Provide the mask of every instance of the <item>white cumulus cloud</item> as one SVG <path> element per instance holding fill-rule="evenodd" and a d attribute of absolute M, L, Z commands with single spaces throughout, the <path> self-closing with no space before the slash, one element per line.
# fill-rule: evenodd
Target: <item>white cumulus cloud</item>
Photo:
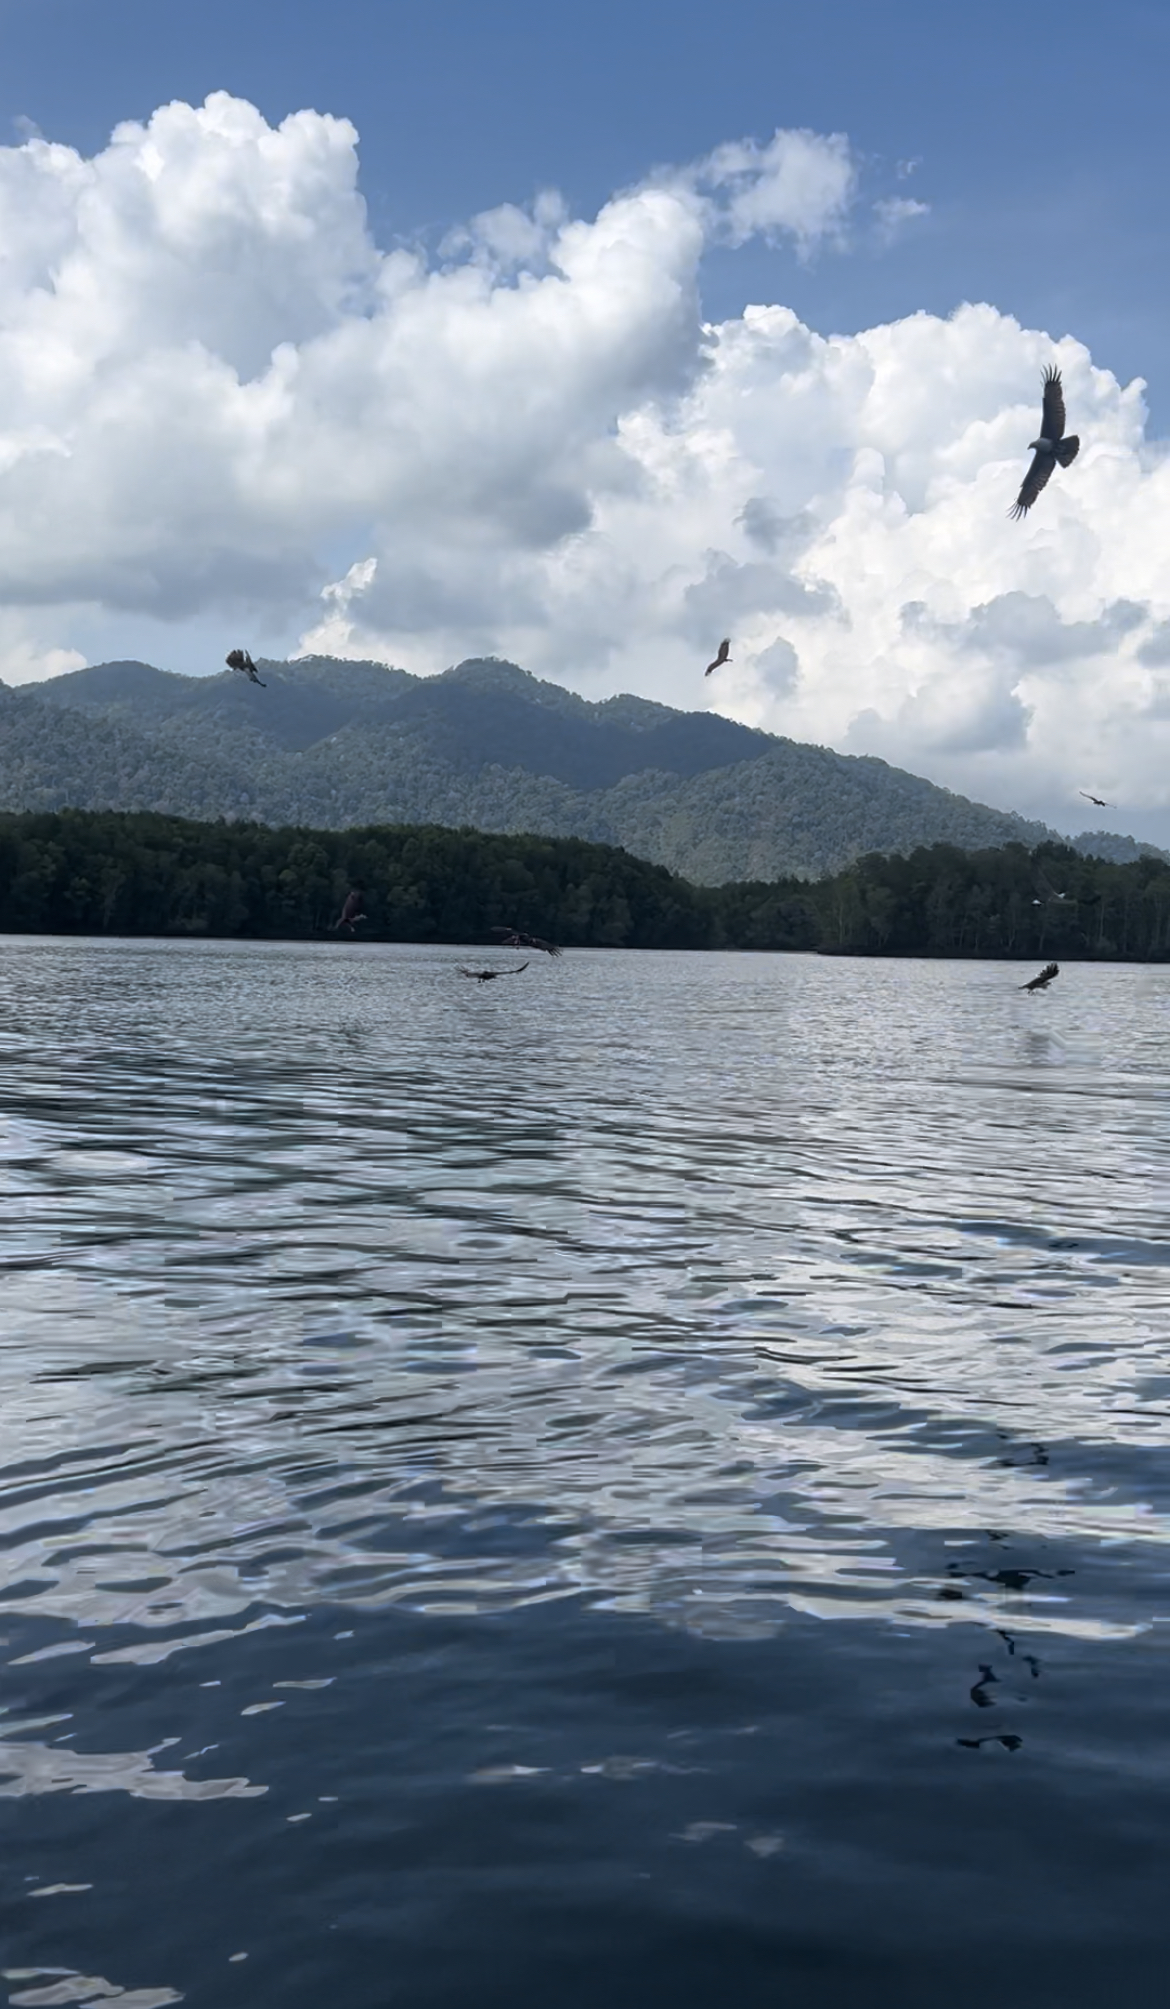
<path fill-rule="evenodd" d="M 1027 330 L 988 304 L 825 338 L 781 304 L 756 305 L 716 327 L 703 322 L 700 291 L 704 250 L 755 234 L 784 240 L 800 255 L 845 244 L 864 177 L 845 139 L 797 131 L 736 143 L 614 196 L 592 220 L 572 217 L 556 194 L 486 212 L 449 236 L 435 258 L 374 242 L 357 183 L 356 133 L 346 121 L 303 110 L 272 128 L 253 107 L 221 93 L 120 128 L 92 161 L 35 135 L 0 155 L 0 674 L 16 682 L 74 662 L 78 636 L 140 634 L 214 625 L 260 649 L 278 637 L 430 672 L 470 653 L 499 653 L 595 695 L 626 688 L 905 763 L 951 785 L 1075 826 L 1082 785 L 1125 803 L 1148 835 L 1170 836 L 1170 464 L 1146 433 L 1141 384 L 1122 386 L 1070 335 Z M 1041 370 L 1056 360 L 1082 451 L 1021 524 L 1007 521 L 1037 422 Z M 890 230 L 922 207 L 889 195 L 872 205 Z M 722 633 L 734 638 L 730 666 L 705 682 L 701 672 Z"/>

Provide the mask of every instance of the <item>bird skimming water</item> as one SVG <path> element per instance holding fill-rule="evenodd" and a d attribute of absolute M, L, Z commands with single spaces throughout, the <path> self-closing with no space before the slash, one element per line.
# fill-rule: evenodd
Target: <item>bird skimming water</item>
<path fill-rule="evenodd" d="M 504 938 L 499 946 L 515 950 L 523 947 L 540 951 L 554 957 L 561 957 L 562 951 L 558 945 L 518 929 L 496 926 L 490 932 Z"/>
<path fill-rule="evenodd" d="M 705 671 L 705 676 L 709 676 L 717 669 L 723 666 L 732 660 L 729 655 L 730 645 L 730 638 L 724 638 L 719 645 L 716 657 L 707 667 Z"/>
<path fill-rule="evenodd" d="M 1060 371 L 1050 367 L 1045 374 L 1043 385 L 1042 420 L 1039 438 L 1028 444 L 1035 457 L 1021 486 L 1017 500 L 1010 512 L 1012 518 L 1022 518 L 1033 505 L 1049 479 L 1056 464 L 1067 468 L 1077 456 L 1080 442 L 1077 435 L 1065 436 L 1066 416 Z"/>
<path fill-rule="evenodd" d="M 1059 965 L 1054 962 L 1048 965 L 1034 978 L 1018 988 L 1030 992 L 1046 989 L 1053 979 L 1059 975 Z"/>
<path fill-rule="evenodd" d="M 502 976 L 509 976 L 521 973 L 529 966 L 527 960 L 525 964 L 508 969 L 471 969 L 461 966 L 458 973 L 462 976 L 483 983 L 490 981 Z"/>
<path fill-rule="evenodd" d="M 355 889 L 350 891 L 344 903 L 340 917 L 334 925 L 334 932 L 346 927 L 352 935 L 356 923 L 368 919 L 363 910 L 364 896 L 362 889 Z"/>

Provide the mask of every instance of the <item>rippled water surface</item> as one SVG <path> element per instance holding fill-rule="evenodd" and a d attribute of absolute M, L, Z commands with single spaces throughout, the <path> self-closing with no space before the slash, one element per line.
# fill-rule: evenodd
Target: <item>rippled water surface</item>
<path fill-rule="evenodd" d="M 1169 1751 L 1166 1737 L 1170 1403 L 1170 970 L 1069 967 L 1047 995 L 1021 995 L 1017 966 L 577 952 L 491 987 L 463 982 L 453 949 L 6 940 L 0 944 L 0 1884 L 7 2001 L 275 2009 L 603 2004 L 974 2005 L 1022 1988 L 1032 2006 L 1164 1999 Z"/>

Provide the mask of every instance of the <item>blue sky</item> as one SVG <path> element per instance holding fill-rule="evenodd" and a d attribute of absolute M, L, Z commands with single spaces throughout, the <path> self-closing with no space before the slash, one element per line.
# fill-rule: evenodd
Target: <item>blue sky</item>
<path fill-rule="evenodd" d="M 233 0 L 178 7 L 153 0 L 0 0 L 0 678 L 18 684 L 89 661 L 134 655 L 189 674 L 214 673 L 228 646 L 374 656 L 425 675 L 469 655 L 500 654 L 595 698 L 624 689 L 898 763 L 977 798 L 1082 829 L 1085 786 L 1111 801 L 1111 825 L 1170 843 L 1170 265 L 1165 240 L 1170 1 L 1119 0 L 1108 10 L 1041 0 L 816 0 L 619 0 L 568 8 L 522 0 Z M 1059 360 L 1083 451 L 1022 524 L 1006 520 L 1036 426 L 1041 370 Z M 709 682 L 701 671 L 723 633 L 734 636 L 731 666 Z"/>
<path fill-rule="evenodd" d="M 757 246 L 708 259 L 704 303 L 720 319 L 753 299 L 782 298 L 821 332 L 850 331 L 922 308 L 945 314 L 964 299 L 987 299 L 1033 328 L 1075 333 L 1123 380 L 1143 375 L 1157 431 L 1170 431 L 1170 261 L 1165 210 L 1169 148 L 1170 7 L 1165 0 L 1114 0 L 1109 7 L 1044 0 L 691 0 L 592 0 L 578 7 L 522 0 L 202 0 L 186 7 L 134 0 L 0 0 L 0 120 L 32 119 L 46 135 L 94 153 L 117 121 L 222 87 L 250 99 L 274 122 L 301 105 L 348 115 L 360 131 L 363 187 L 378 241 L 427 229 L 435 235 L 474 212 L 554 185 L 584 214 L 659 161 L 687 161 L 734 135 L 768 136 L 778 125 L 847 132 L 878 186 L 892 183 L 897 162 L 918 161 L 909 188 L 932 206 L 929 222 L 886 253 L 798 265 L 791 253 Z"/>

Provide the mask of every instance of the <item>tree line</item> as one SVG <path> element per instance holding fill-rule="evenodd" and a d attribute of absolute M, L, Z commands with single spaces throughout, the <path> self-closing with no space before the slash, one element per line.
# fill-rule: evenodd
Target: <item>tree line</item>
<path fill-rule="evenodd" d="M 0 814 L 0 931 L 12 933 L 300 938 L 324 937 L 334 928 L 349 889 L 363 889 L 368 939 L 465 942 L 486 939 L 495 925 L 513 925 L 571 946 L 822 951 L 831 954 L 1170 961 L 1170 863 L 1153 855 L 1120 865 L 1055 844 L 968 851 L 941 843 L 901 856 L 870 855 L 817 882 L 794 879 L 700 887 L 621 849 L 571 838 L 502 835 L 436 826 L 374 826 L 328 831 L 240 822 L 198 822 L 162 814 L 69 811 Z"/>

